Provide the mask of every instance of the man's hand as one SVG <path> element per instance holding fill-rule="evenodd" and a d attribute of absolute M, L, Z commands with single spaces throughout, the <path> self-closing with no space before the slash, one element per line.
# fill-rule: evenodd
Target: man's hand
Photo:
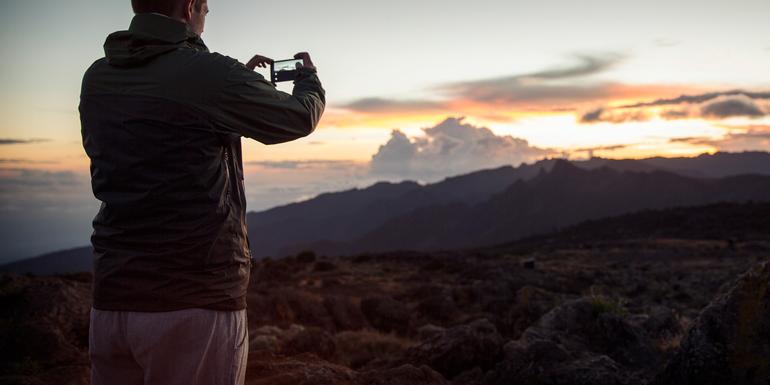
<path fill-rule="evenodd" d="M 255 55 L 246 65 L 246 67 L 252 70 L 253 70 L 257 67 L 266 68 L 268 64 L 269 64 L 273 63 L 273 59 L 268 58 L 260 55 Z"/>
<path fill-rule="evenodd" d="M 307 68 L 315 69 L 316 68 L 313 63 L 308 52 L 301 52 L 294 55 L 295 60 L 296 59 L 302 59 L 303 61 L 303 66 Z"/>

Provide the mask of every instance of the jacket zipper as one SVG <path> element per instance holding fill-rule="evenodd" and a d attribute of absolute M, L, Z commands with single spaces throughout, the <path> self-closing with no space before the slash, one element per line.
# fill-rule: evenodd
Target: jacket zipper
<path fill-rule="evenodd" d="M 226 188 L 225 211 L 229 217 L 229 205 L 230 187 L 230 183 L 229 158 L 229 149 L 225 146 L 225 154 L 224 158 L 225 162 L 227 179 L 226 177 Z M 214 248 L 222 233 L 224 226 L 222 226 L 219 230 L 213 242 L 208 251 L 205 263 L 207 266 L 210 262 L 211 254 Z"/>
<path fill-rule="evenodd" d="M 225 147 L 225 163 L 227 175 L 226 194 L 226 204 L 229 204 L 230 188 L 230 182 L 231 176 L 230 178 L 229 163 L 229 148 Z"/>

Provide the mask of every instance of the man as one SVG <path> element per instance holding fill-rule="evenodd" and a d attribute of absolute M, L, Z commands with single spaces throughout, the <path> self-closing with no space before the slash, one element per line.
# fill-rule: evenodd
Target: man
<path fill-rule="evenodd" d="M 80 107 L 83 146 L 90 159 L 93 193 L 103 204 L 93 220 L 94 278 L 89 346 L 93 385 L 191 385 L 243 384 L 247 353 L 246 295 L 251 263 L 245 219 L 245 201 L 240 137 L 244 136 L 268 145 L 287 142 L 313 133 L 325 107 L 325 94 L 308 53 L 294 55 L 305 63 L 296 77 L 292 94 L 281 92 L 253 69 L 272 61 L 257 54 L 246 66 L 227 56 L 209 52 L 201 38 L 208 9 L 207 0 L 132 0 L 135 15 L 128 30 L 109 34 L 104 45 L 105 57 L 95 61 L 83 76 Z"/>

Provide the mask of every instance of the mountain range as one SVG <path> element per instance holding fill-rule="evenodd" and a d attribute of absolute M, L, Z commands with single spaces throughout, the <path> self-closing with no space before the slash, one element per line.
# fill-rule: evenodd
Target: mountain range
<path fill-rule="evenodd" d="M 292 255 L 304 250 L 327 254 L 348 254 L 397 250 L 434 250 L 483 247 L 550 232 L 585 221 L 642 210 L 701 205 L 722 202 L 770 201 L 770 154 L 763 152 L 705 154 L 691 158 L 651 158 L 635 160 L 618 160 L 598 158 L 582 161 L 547 159 L 517 167 L 505 166 L 451 177 L 425 186 L 412 181 L 396 183 L 380 182 L 367 187 L 320 194 L 313 199 L 246 214 L 253 257 L 258 258 Z M 43 255 L 3 266 L 0 270 L 48 274 L 91 270 L 91 247 L 87 246 Z"/>

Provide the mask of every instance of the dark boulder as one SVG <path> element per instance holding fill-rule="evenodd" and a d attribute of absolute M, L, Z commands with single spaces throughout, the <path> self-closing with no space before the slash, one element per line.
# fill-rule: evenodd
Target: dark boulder
<path fill-rule="evenodd" d="M 366 298 L 361 301 L 360 307 L 362 312 L 372 326 L 381 331 L 388 332 L 394 331 L 404 335 L 408 332 L 411 315 L 409 308 L 402 303 L 390 297 L 384 296 L 375 296 Z"/>
<path fill-rule="evenodd" d="M 625 316 L 621 309 L 610 306 L 596 298 L 581 298 L 564 303 L 548 312 L 534 325 L 528 328 L 519 339 L 506 344 L 504 348 L 504 359 L 485 375 L 483 383 L 491 385 L 516 384 L 595 384 L 599 385 L 638 384 L 657 363 L 655 353 L 643 329 L 626 321 Z"/>
<path fill-rule="evenodd" d="M 366 318 L 362 312 L 360 306 L 353 301 L 351 297 L 339 295 L 325 295 L 323 301 L 323 305 L 333 321 L 336 331 L 351 330 L 358 330 L 364 328 L 367 323 Z"/>
<path fill-rule="evenodd" d="M 291 355 L 303 353 L 315 353 L 318 357 L 329 360 L 335 353 L 336 347 L 334 337 L 324 330 L 317 327 L 309 327 L 290 337 L 283 345 L 281 349 L 281 353 L 287 355 Z"/>
<path fill-rule="evenodd" d="M 562 300 L 561 296 L 536 287 L 527 285 L 519 289 L 516 293 L 515 303 L 508 309 L 501 318 L 499 328 L 502 334 L 514 338 L 518 338 L 524 330 L 533 324 L 543 315 L 552 309 Z"/>
<path fill-rule="evenodd" d="M 289 356 L 278 355 L 267 351 L 250 352 L 248 359 L 248 366 L 245 385 L 357 385 L 356 378 L 356 372 L 344 366 L 331 363 L 320 358 L 312 353 L 305 353 Z"/>
<path fill-rule="evenodd" d="M 468 324 L 452 327 L 420 344 L 407 350 L 405 355 L 408 362 L 415 364 L 427 364 L 449 379 L 464 371 L 478 367 L 487 370 L 502 358 L 502 348 L 504 341 L 494 325 L 488 319 L 478 319 Z"/>
<path fill-rule="evenodd" d="M 766 262 L 755 267 L 743 275 L 734 283 L 722 291 L 702 312 L 683 340 L 679 349 L 653 383 L 657 385 L 683 385 L 696 384 L 701 385 L 734 384 L 770 384 L 770 263 Z"/>
<path fill-rule="evenodd" d="M 87 352 L 91 295 L 89 282 L 65 277 L 30 277 L 8 274 L 0 276 L 0 365 L 0 383 L 30 383 L 76 385 L 87 382 L 90 375 L 90 370 Z"/>
<path fill-rule="evenodd" d="M 418 368 L 410 364 L 406 364 L 389 369 L 364 371 L 359 374 L 356 380 L 356 385 L 450 385 L 442 375 L 426 365 L 420 365 Z"/>

